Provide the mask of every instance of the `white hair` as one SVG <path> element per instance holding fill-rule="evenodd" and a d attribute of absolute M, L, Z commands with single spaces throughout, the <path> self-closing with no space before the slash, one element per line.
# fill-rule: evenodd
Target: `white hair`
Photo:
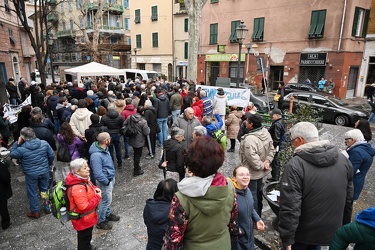
<path fill-rule="evenodd" d="M 298 137 L 302 137 L 306 142 L 312 142 L 317 141 L 319 140 L 319 136 L 318 131 L 315 125 L 309 122 L 299 122 L 292 127 L 290 131 L 292 140 L 293 139 Z"/>
<path fill-rule="evenodd" d="M 347 131 L 344 136 L 344 138 L 350 138 L 356 141 L 357 142 L 361 141 L 365 141 L 363 134 L 359 129 L 353 129 L 348 131 Z"/>
<path fill-rule="evenodd" d="M 70 162 L 70 167 L 71 171 L 75 173 L 76 172 L 80 170 L 85 163 L 87 164 L 87 160 L 82 158 L 78 158 Z"/>

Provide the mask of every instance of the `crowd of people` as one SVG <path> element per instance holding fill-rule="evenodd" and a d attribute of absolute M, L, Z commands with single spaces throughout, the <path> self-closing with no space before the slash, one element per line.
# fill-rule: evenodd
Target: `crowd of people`
<path fill-rule="evenodd" d="M 156 148 L 160 147 L 159 168 L 163 169 L 165 179 L 159 183 L 153 198 L 146 202 L 144 217 L 149 239 L 147 249 L 254 249 L 254 228 L 263 231 L 265 226 L 262 220 L 262 190 L 264 182 L 277 181 L 280 177 L 279 153 L 287 132 L 279 108 L 271 111 L 272 124 L 268 129 L 263 125 L 262 117 L 251 102 L 242 110 L 232 105 L 228 113 L 228 98 L 223 88 L 218 88 L 214 98 L 209 98 L 206 91 L 199 87 L 192 81 L 179 81 L 172 85 L 162 80 L 138 80 L 125 82 L 114 79 L 100 78 L 96 80 L 87 77 L 79 81 L 54 84 L 45 87 L 35 83 L 24 85 L 25 96 L 11 97 L 13 105 L 23 101 L 30 94 L 32 104 L 24 106 L 18 116 L 17 125 L 11 130 L 8 117 L 0 110 L 0 132 L 5 145 L 13 132 L 14 142 L 10 150 L 10 156 L 19 161 L 25 174 L 29 209 L 27 216 L 34 219 L 39 218 L 41 211 L 38 206 L 38 194 L 43 200 L 44 213 L 51 213 L 46 194 L 53 175 L 58 174 L 70 184 L 71 194 L 70 201 L 76 212 L 85 216 L 72 222 L 77 232 L 78 249 L 95 249 L 91 244 L 93 227 L 103 230 L 111 230 L 120 217 L 111 210 L 112 196 L 116 181 L 116 170 L 121 169 L 133 153 L 133 178 L 144 174 L 142 167 L 143 147 L 149 152 L 143 158 L 150 160 L 156 157 Z M 337 229 L 350 222 L 353 204 L 362 191 L 366 174 L 372 162 L 375 151 L 368 142 L 371 138 L 368 122 L 358 121 L 357 128 L 345 134 L 346 154 L 342 153 L 328 141 L 320 141 L 316 127 L 311 123 L 299 122 L 290 129 L 291 141 L 295 149 L 293 158 L 284 167 L 284 173 L 281 180 L 279 226 L 281 239 L 286 249 L 317 249 L 321 245 L 329 245 Z M 233 178 L 226 178 L 219 170 L 223 164 L 225 155 L 236 151 L 237 138 L 239 145 L 240 166 L 233 166 Z M 58 145 L 67 145 L 71 161 L 54 173 L 53 163 Z M 214 132 L 224 129 L 231 146 L 227 149 L 216 140 Z M 2 228 L 10 226 L 9 214 L 2 212 Z M 134 130 L 132 135 L 123 134 L 123 129 Z M 278 90 L 283 98 L 283 83 Z"/>

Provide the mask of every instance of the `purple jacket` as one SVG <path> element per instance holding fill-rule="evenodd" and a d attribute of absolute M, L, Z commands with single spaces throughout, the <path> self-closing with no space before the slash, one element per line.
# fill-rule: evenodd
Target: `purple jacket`
<path fill-rule="evenodd" d="M 68 145 L 69 154 L 71 155 L 71 160 L 76 160 L 74 159 L 80 158 L 80 156 L 78 148 L 83 145 L 83 141 L 81 141 L 76 135 L 74 139 L 75 140 L 71 143 L 73 144 Z M 66 143 L 63 137 L 59 132 L 57 135 L 57 139 L 60 145 L 61 144 L 66 144 Z"/>

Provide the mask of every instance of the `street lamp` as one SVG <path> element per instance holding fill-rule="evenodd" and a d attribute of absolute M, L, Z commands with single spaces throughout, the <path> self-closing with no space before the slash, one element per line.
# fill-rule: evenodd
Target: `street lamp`
<path fill-rule="evenodd" d="M 137 70 L 137 48 L 135 48 L 133 49 L 135 56 L 135 67 Z"/>
<path fill-rule="evenodd" d="M 54 73 L 53 64 L 53 52 L 52 54 L 53 47 L 53 43 L 54 43 L 52 35 L 50 37 L 49 35 L 48 43 L 49 47 L 50 61 L 51 73 L 52 79 L 52 83 L 55 83 Z"/>
<path fill-rule="evenodd" d="M 240 76 L 240 70 L 241 56 L 241 52 L 243 41 L 245 40 L 248 30 L 244 24 L 244 23 L 242 20 L 240 24 L 236 29 L 236 32 L 237 40 L 239 44 L 239 53 L 238 60 L 237 75 L 236 88 L 240 87 L 239 86 Z"/>
<path fill-rule="evenodd" d="M 250 55 L 252 47 L 253 48 L 258 48 L 258 45 L 256 44 L 252 44 L 249 42 L 250 43 L 246 43 L 246 46 L 245 44 L 247 51 L 247 58 L 246 73 L 246 80 L 249 81 L 249 77 L 248 73 L 249 69 Z M 256 56 L 256 54 L 254 51 L 254 56 Z"/>

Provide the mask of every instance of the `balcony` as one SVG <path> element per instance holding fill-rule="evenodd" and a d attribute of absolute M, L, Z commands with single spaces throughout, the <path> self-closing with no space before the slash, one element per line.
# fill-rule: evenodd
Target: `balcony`
<path fill-rule="evenodd" d="M 125 33 L 124 29 L 122 27 L 118 27 L 106 25 L 103 25 L 99 26 L 99 32 L 103 33 L 107 33 L 114 34 L 124 35 Z M 85 28 L 87 33 L 91 33 L 95 31 L 94 30 L 93 26 L 89 26 Z"/>
<path fill-rule="evenodd" d="M 58 21 L 58 16 L 57 12 L 54 11 L 52 12 L 51 13 L 47 15 L 47 20 L 48 22 L 52 22 L 53 23 Z"/>
<path fill-rule="evenodd" d="M 93 11 L 94 10 L 98 10 L 98 3 L 87 3 L 83 5 L 83 10 Z"/>
<path fill-rule="evenodd" d="M 75 37 L 75 32 L 77 31 L 73 30 L 66 30 L 62 31 L 57 31 L 56 33 L 56 37 L 60 38 L 65 37 Z"/>
<path fill-rule="evenodd" d="M 108 3 L 103 3 L 103 10 L 110 11 L 108 12 L 113 12 L 121 14 L 124 12 L 124 6 L 120 4 Z"/>
<path fill-rule="evenodd" d="M 50 5 L 56 5 L 57 4 L 57 0 L 47 0 L 47 3 Z"/>

